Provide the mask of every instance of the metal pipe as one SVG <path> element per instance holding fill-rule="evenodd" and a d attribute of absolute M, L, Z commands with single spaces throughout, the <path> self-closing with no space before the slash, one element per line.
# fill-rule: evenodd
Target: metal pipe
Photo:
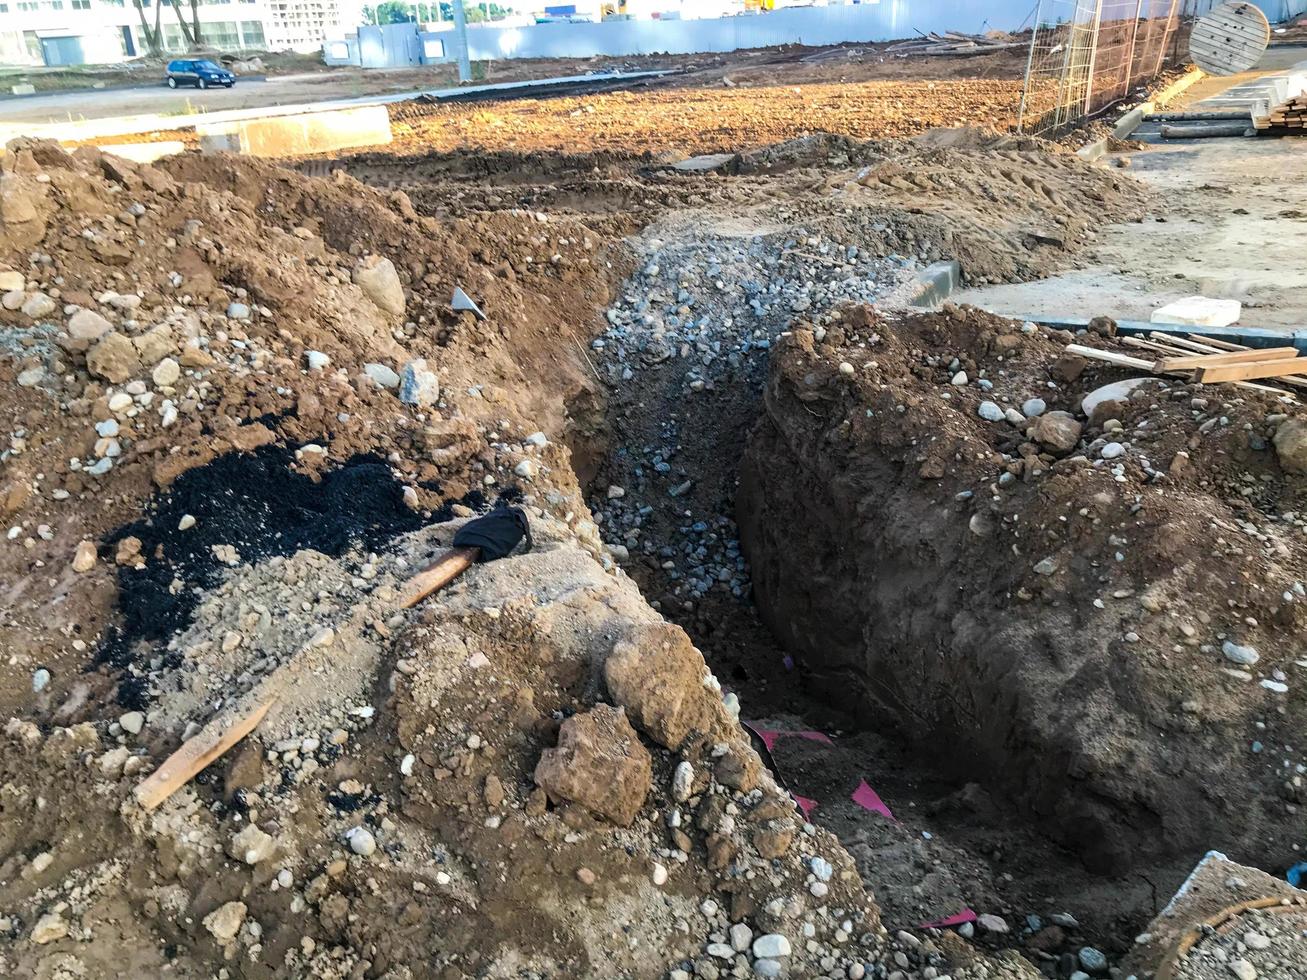
<path fill-rule="evenodd" d="M 1115 320 L 1118 333 L 1126 335 L 1146 335 L 1150 333 L 1160 333 L 1199 338 L 1208 337 L 1255 348 L 1280 347 L 1290 343 L 1301 352 L 1307 352 L 1307 328 L 1291 327 L 1276 329 L 1239 326 L 1218 327 L 1157 323 L 1147 321 Z M 1085 319 L 1001 314 L 1016 319 L 1060 329 L 1075 330 L 1087 329 L 1090 320 Z"/>

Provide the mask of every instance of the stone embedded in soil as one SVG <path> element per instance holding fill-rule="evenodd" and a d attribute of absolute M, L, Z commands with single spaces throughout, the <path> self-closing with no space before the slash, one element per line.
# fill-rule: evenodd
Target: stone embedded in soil
<path fill-rule="evenodd" d="M 399 387 L 401 380 L 400 376 L 391 368 L 384 364 L 371 362 L 364 365 L 363 370 L 365 375 L 380 387 L 391 389 Z"/>
<path fill-rule="evenodd" d="M 69 936 L 69 925 L 58 912 L 50 912 L 41 917 L 34 926 L 30 937 L 32 941 L 38 945 L 44 945 Z"/>
<path fill-rule="evenodd" d="M 106 318 L 92 310 L 83 308 L 76 311 L 70 318 L 67 324 L 67 331 L 70 336 L 76 339 L 90 341 L 98 340 L 112 329 L 112 324 Z"/>
<path fill-rule="evenodd" d="M 1247 666 L 1255 665 L 1260 659 L 1260 655 L 1254 646 L 1236 644 L 1229 640 L 1225 640 L 1222 645 L 1222 652 L 1227 659 L 1234 663 Z"/>
<path fill-rule="evenodd" d="M 995 403 L 991 401 L 982 401 L 977 411 L 979 416 L 986 421 L 995 422 L 1003 421 L 1005 417 L 1005 413 L 1003 409 Z"/>
<path fill-rule="evenodd" d="M 1307 474 L 1307 420 L 1291 418 L 1280 423 L 1275 432 L 1273 439 L 1276 454 L 1282 468 L 1288 472 L 1296 474 Z"/>
<path fill-rule="evenodd" d="M 357 825 L 346 833 L 346 840 L 352 852 L 361 856 L 369 856 L 375 853 L 377 847 L 375 837 L 368 829 Z"/>
<path fill-rule="evenodd" d="M 145 715 L 139 711 L 134 711 L 123 714 L 119 719 L 119 723 L 123 730 L 132 735 L 138 735 L 142 730 L 145 723 Z"/>
<path fill-rule="evenodd" d="M 762 935 L 753 941 L 752 950 L 754 957 L 762 959 L 775 959 L 791 955 L 791 946 L 786 936 L 776 933 Z"/>
<path fill-rule="evenodd" d="M 93 542 L 84 540 L 78 544 L 72 565 L 74 571 L 80 573 L 88 572 L 95 566 L 97 558 L 97 550 Z"/>
<path fill-rule="evenodd" d="M 605 681 L 616 703 L 625 708 L 632 722 L 659 744 L 674 750 L 680 749 L 692 732 L 707 736 L 725 725 L 719 699 L 702 682 L 707 669 L 700 653 L 694 648 L 684 630 L 671 624 L 661 623 L 639 627 L 617 645 L 604 664 Z"/>
<path fill-rule="evenodd" d="M 104 335 L 96 345 L 87 353 L 87 367 L 91 374 L 117 384 L 128 381 L 142 366 L 136 348 L 127 337 L 115 331 L 110 331 Z"/>
<path fill-rule="evenodd" d="M 217 908 L 203 919 L 203 925 L 219 943 L 226 944 L 235 939 L 238 934 L 247 914 L 247 905 L 239 901 L 231 901 Z"/>
<path fill-rule="evenodd" d="M 175 385 L 180 378 L 180 367 L 177 361 L 170 357 L 166 357 L 158 363 L 152 372 L 152 379 L 157 386 L 168 387 Z"/>
<path fill-rule="evenodd" d="M 21 310 L 24 314 L 33 319 L 38 319 L 49 316 L 55 312 L 57 305 L 51 297 L 40 291 L 27 296 L 21 306 Z"/>
<path fill-rule="evenodd" d="M 403 288 L 393 263 L 387 258 L 377 255 L 369 255 L 360 260 L 353 270 L 353 280 L 370 300 L 380 309 L 394 317 L 399 317 L 404 314 L 406 303 Z"/>
<path fill-rule="evenodd" d="M 433 405 L 440 399 L 440 385 L 435 372 L 429 369 L 426 359 L 417 359 L 405 364 L 401 377 L 399 396 L 401 401 L 407 404 L 423 407 Z"/>
<path fill-rule="evenodd" d="M 693 788 L 694 776 L 694 768 L 690 762 L 682 760 L 674 770 L 671 788 L 672 798 L 678 802 L 683 802 L 689 799 Z"/>
<path fill-rule="evenodd" d="M 652 783 L 652 765 L 649 753 L 640 743 L 623 710 L 603 703 L 569 718 L 560 727 L 557 747 L 545 749 L 535 769 L 534 779 L 553 799 L 572 801 L 620 826 L 630 826 L 647 796 Z"/>
<path fill-rule="evenodd" d="M 1039 415 L 1027 431 L 1028 436 L 1056 454 L 1065 454 L 1074 449 L 1078 443 L 1082 432 L 1082 424 L 1068 412 L 1054 411 Z"/>
<path fill-rule="evenodd" d="M 0 271 L 0 293 L 4 293 L 24 289 L 26 281 L 24 274 L 21 272 L 13 270 Z"/>
<path fill-rule="evenodd" d="M 276 839 L 262 830 L 256 824 L 250 823 L 232 837 L 228 847 L 229 855 L 250 865 L 255 865 L 272 857 L 276 850 Z"/>

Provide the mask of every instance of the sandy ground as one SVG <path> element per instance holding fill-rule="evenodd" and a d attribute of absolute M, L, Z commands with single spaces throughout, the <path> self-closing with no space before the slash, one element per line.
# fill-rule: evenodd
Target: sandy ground
<path fill-rule="evenodd" d="M 963 290 L 954 298 L 998 312 L 1034 316 L 1090 317 L 1104 313 L 1119 319 L 1147 320 L 1153 310 L 1175 299 L 1196 294 L 1239 299 L 1245 305 L 1244 325 L 1284 328 L 1305 326 L 1301 298 L 1307 274 L 1300 257 L 1307 252 L 1307 188 L 1301 178 L 1307 167 L 1307 140 L 1269 137 L 1257 139 L 1215 139 L 1166 142 L 1124 155 L 1130 172 L 1159 193 L 1157 213 L 1135 222 L 1107 227 L 1086 266 L 1040 281 Z M 1186 93 L 1183 105 L 1190 105 L 1256 75 L 1249 73 L 1224 79 L 1205 79 Z M 1260 69 L 1268 72 L 1302 59 L 1302 48 L 1272 48 Z"/>
<path fill-rule="evenodd" d="M 977 58 L 909 59 L 885 54 L 873 45 L 831 49 L 785 48 L 702 55 L 505 61 L 478 67 L 477 83 L 494 83 L 617 70 L 674 69 L 685 73 L 666 84 L 675 88 L 712 88 L 805 85 L 819 82 L 844 84 L 901 78 L 945 80 L 954 78 L 1009 79 L 1020 78 L 1020 59 L 1007 52 Z M 168 89 L 162 85 L 143 87 L 54 93 L 0 101 L 0 123 L 46 123 L 149 114 L 188 116 L 203 112 L 333 100 L 457 86 L 455 66 L 441 65 L 401 69 L 328 69 L 239 81 L 233 90 Z"/>

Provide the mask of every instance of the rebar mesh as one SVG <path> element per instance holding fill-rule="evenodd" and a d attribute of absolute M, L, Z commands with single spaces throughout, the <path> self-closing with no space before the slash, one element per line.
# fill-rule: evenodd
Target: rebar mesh
<path fill-rule="evenodd" d="M 1033 134 L 1052 135 L 1078 123 L 1128 94 L 1133 84 L 1153 78 L 1161 71 L 1178 18 L 1179 0 L 1040 0 L 1037 9 L 1020 114 L 1020 130 Z"/>

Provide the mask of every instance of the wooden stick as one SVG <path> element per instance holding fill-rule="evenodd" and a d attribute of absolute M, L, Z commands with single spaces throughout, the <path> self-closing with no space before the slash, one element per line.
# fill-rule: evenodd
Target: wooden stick
<path fill-rule="evenodd" d="M 1297 349 L 1293 347 L 1257 349 L 1216 354 L 1197 354 L 1159 359 L 1153 366 L 1153 373 L 1164 373 L 1210 367 L 1224 366 L 1225 364 L 1267 360 L 1278 360 L 1297 356 Z"/>
<path fill-rule="evenodd" d="M 480 549 L 475 547 L 461 547 L 447 550 L 442 554 L 429 566 L 407 581 L 401 594 L 399 608 L 409 609 L 434 592 L 443 587 L 470 567 L 480 557 Z"/>
<path fill-rule="evenodd" d="M 1263 378 L 1272 378 L 1281 379 L 1287 375 L 1301 375 L 1307 372 L 1307 358 L 1299 358 L 1295 356 L 1291 358 L 1200 368 L 1196 372 L 1195 381 L 1204 384 Z M 1307 378 L 1300 377 L 1296 379 L 1307 383 Z"/>
<path fill-rule="evenodd" d="M 1226 348 L 1219 348 L 1204 342 L 1199 342 L 1189 338 L 1184 338 L 1173 335 L 1153 332 L 1149 336 L 1154 339 L 1165 342 L 1181 348 L 1199 353 L 1222 353 Z M 1250 348 L 1238 348 L 1246 350 Z"/>
<path fill-rule="evenodd" d="M 1154 362 L 1078 345 L 1068 345 L 1063 349 L 1068 352 L 1122 367 L 1150 370 Z M 1235 381 L 1234 385 L 1250 390 L 1257 390 L 1283 396 L 1293 397 L 1291 393 L 1280 389 L 1245 381 Z M 1275 380 L 1283 383 L 1307 387 L 1307 379 L 1280 377 Z M 1182 372 L 1185 376 L 1191 372 Z"/>
<path fill-rule="evenodd" d="M 277 689 L 285 674 L 285 668 L 295 660 L 291 657 L 261 683 L 255 696 L 255 707 L 232 720 L 226 712 L 211 719 L 204 728 L 175 751 L 152 773 L 135 788 L 135 795 L 147 812 L 156 808 L 255 729 L 278 699 Z M 408 580 L 401 594 L 399 608 L 411 608 L 467 570 L 480 557 L 480 548 L 460 547 L 446 550 L 429 566 Z"/>
<path fill-rule="evenodd" d="M 153 810 L 210 764 L 225 753 L 257 726 L 275 702 L 276 695 L 257 703 L 252 710 L 232 720 L 224 716 L 214 718 L 197 734 L 187 741 L 135 788 L 135 796 L 147 811 Z"/>

